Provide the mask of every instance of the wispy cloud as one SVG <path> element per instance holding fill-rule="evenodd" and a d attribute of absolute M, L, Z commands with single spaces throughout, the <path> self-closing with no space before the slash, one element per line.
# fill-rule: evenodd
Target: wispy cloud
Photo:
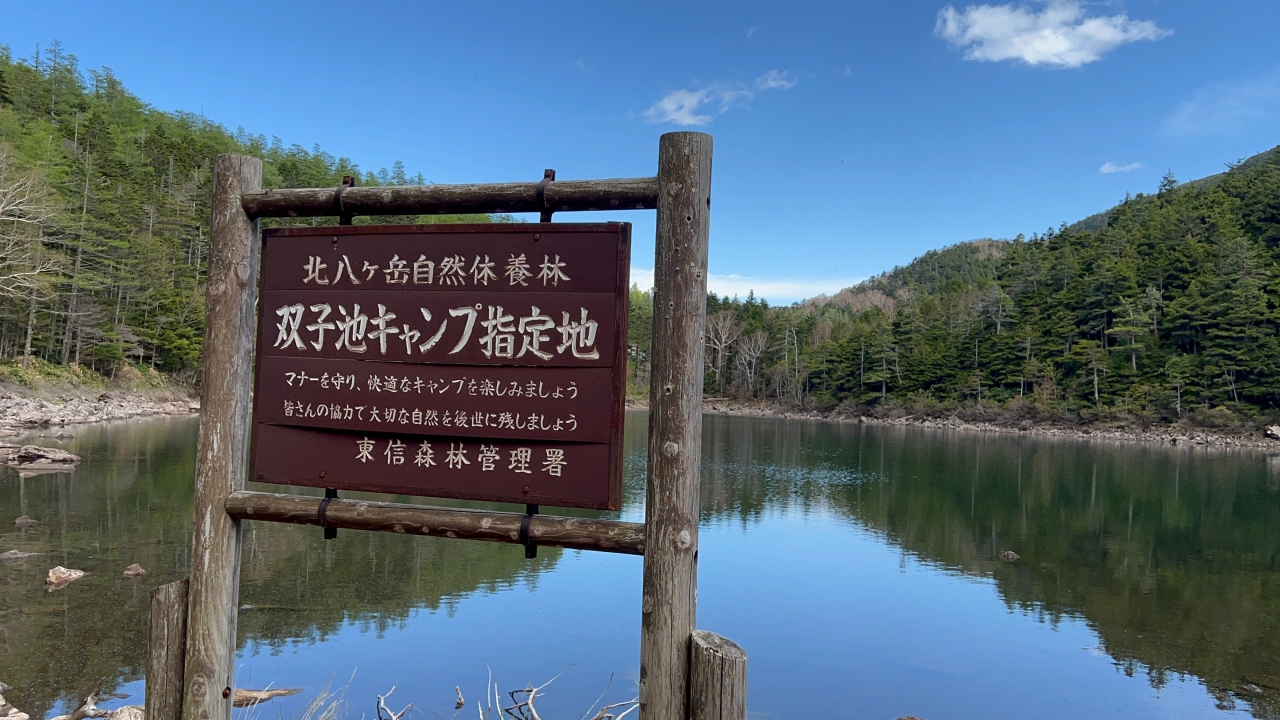
<path fill-rule="evenodd" d="M 1114 162 L 1108 161 L 1099 168 L 1099 172 L 1103 174 L 1124 173 L 1142 168 L 1143 164 L 1139 162 L 1135 162 L 1123 165 L 1119 165 Z"/>
<path fill-rule="evenodd" d="M 825 280 L 803 279 L 772 279 L 756 278 L 732 274 L 726 275 L 708 274 L 708 290 L 722 296 L 744 298 L 753 291 L 755 296 L 776 303 L 790 303 L 823 294 L 830 295 L 858 283 L 861 279 L 839 279 Z M 645 291 L 653 288 L 653 269 L 633 268 L 631 270 L 631 281 Z"/>
<path fill-rule="evenodd" d="M 793 79 L 788 78 L 788 73 L 784 71 L 780 72 L 776 70 L 770 70 L 756 80 L 756 87 L 760 90 L 766 90 L 777 89 L 788 90 L 794 87 L 797 81 Z"/>
<path fill-rule="evenodd" d="M 1032 66 L 1043 65 L 1072 68 L 1098 61 L 1109 51 L 1131 42 L 1160 40 L 1173 33 L 1150 20 L 1131 20 L 1125 13 L 1108 16 L 1089 16 L 1082 3 L 1075 0 L 1048 0 L 1039 11 L 1027 5 L 972 5 L 959 10 L 949 4 L 938 13 L 934 33 L 965 53 L 965 60 L 998 62 L 1007 60 L 1020 61 Z"/>
<path fill-rule="evenodd" d="M 746 29 L 745 33 L 746 39 L 751 39 L 757 31 L 759 27 L 751 27 Z"/>
<path fill-rule="evenodd" d="M 1280 115 L 1280 67 L 1259 78 L 1238 82 L 1208 86 L 1196 91 L 1190 99 L 1182 103 L 1162 124 L 1162 130 L 1168 135 L 1194 135 L 1232 132 L 1243 128 L 1249 124 L 1271 116 Z"/>
<path fill-rule="evenodd" d="M 747 107 L 747 102 L 755 98 L 757 92 L 772 90 L 788 90 L 794 87 L 797 81 L 789 77 L 786 71 L 771 70 L 755 79 L 753 87 L 738 85 L 713 85 L 697 90 L 680 89 L 670 92 L 645 111 L 644 116 L 650 123 L 670 123 L 683 126 L 697 126 L 709 124 L 715 116 L 737 107 Z M 719 104 L 715 114 L 710 114 L 709 107 Z"/>
<path fill-rule="evenodd" d="M 591 69 L 585 62 L 582 58 L 579 58 L 575 61 L 574 65 L 578 70 L 584 73 L 590 73 Z"/>
<path fill-rule="evenodd" d="M 683 126 L 697 126 L 709 124 L 713 119 L 712 115 L 698 114 L 696 111 L 711 98 L 712 91 L 708 88 L 696 91 L 682 90 L 674 91 L 665 96 L 647 110 L 644 115 L 648 121 L 654 123 L 668 122 Z"/>

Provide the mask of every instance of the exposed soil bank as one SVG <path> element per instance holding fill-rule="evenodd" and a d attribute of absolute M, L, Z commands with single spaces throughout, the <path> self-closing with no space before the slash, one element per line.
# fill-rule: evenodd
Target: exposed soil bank
<path fill-rule="evenodd" d="M 183 390 L 101 390 L 75 389 L 41 392 L 8 385 L 0 385 L 0 437 L 11 437 L 33 429 L 160 415 L 186 415 L 199 412 L 199 401 Z"/>
<path fill-rule="evenodd" d="M 1026 421 L 991 422 L 964 420 L 954 416 L 940 417 L 907 416 L 896 418 L 881 418 L 847 413 L 839 410 L 823 412 L 762 402 L 748 402 L 725 398 L 705 398 L 704 413 L 725 415 L 816 420 L 927 428 L 1031 435 L 1047 437 L 1150 443 L 1179 446 L 1186 445 L 1219 448 L 1260 449 L 1280 452 L 1280 440 L 1267 438 L 1262 432 L 1231 434 L 1174 426 L 1154 426 L 1147 428 L 1115 426 L 1073 426 L 1050 424 L 1037 424 Z M 648 402 L 627 398 L 627 409 L 647 410 Z"/>

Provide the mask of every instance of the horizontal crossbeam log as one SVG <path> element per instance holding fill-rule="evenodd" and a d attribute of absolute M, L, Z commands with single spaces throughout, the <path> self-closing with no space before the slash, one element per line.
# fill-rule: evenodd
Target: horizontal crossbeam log
<path fill-rule="evenodd" d="M 277 217 L 308 217 L 350 215 L 430 215 L 437 214 L 593 211 L 657 208 L 658 187 L 656 177 L 642 178 L 565 181 L 552 181 L 545 186 L 544 202 L 540 202 L 537 182 L 414 186 L 348 187 L 339 194 L 336 188 L 278 189 L 244 193 L 241 200 L 243 209 L 250 218 Z"/>
<path fill-rule="evenodd" d="M 328 525 L 335 528 L 364 530 L 520 544 L 520 528 L 524 515 L 519 513 L 450 508 L 345 499 L 331 499 L 326 509 L 325 518 Z M 544 515 L 532 516 L 528 530 L 529 539 L 533 545 L 636 555 L 644 555 L 644 524 L 610 520 Z M 230 517 L 240 520 L 257 520 L 318 526 L 321 498 L 236 490 L 227 497 L 225 508 Z"/>

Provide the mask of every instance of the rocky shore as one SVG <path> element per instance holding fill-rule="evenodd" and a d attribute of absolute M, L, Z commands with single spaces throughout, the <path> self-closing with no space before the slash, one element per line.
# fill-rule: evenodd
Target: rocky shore
<path fill-rule="evenodd" d="M 764 402 L 747 402 L 724 398 L 705 398 L 704 413 L 723 415 L 816 420 L 845 423 L 857 423 L 961 431 L 1028 435 L 1066 439 L 1117 441 L 1225 449 L 1247 449 L 1280 451 L 1280 428 L 1272 428 L 1264 432 L 1241 434 L 1216 433 L 1208 430 L 1169 426 L 1144 428 L 1134 427 L 1098 427 L 1039 424 L 1028 421 L 1013 423 L 967 421 L 956 417 L 928 417 L 906 416 L 898 418 L 881 418 L 835 411 L 822 412 Z M 647 410 L 647 402 L 628 398 L 627 409 Z"/>
<path fill-rule="evenodd" d="M 46 394 L 29 393 L 19 389 L 0 387 L 0 437 L 12 437 L 33 429 L 161 415 L 185 415 L 199 412 L 199 401 L 179 391 L 126 391 L 90 392 L 75 390 Z"/>

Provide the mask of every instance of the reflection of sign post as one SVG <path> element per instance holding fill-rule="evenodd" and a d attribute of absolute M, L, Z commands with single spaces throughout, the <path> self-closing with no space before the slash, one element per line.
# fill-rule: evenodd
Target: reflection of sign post
<path fill-rule="evenodd" d="M 267 230 L 263 234 L 252 455 L 254 478 L 265 482 L 390 493 L 616 510 L 621 493 L 621 453 L 630 225 L 596 224 L 373 226 Z"/>

